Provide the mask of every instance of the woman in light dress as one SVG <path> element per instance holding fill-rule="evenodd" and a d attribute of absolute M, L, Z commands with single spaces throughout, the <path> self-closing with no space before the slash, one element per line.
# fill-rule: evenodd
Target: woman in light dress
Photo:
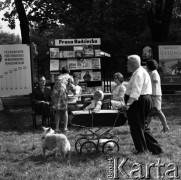
<path fill-rule="evenodd" d="M 124 107 L 125 102 L 124 101 L 124 96 L 126 89 L 126 87 L 122 84 L 123 82 L 123 75 L 120 73 L 118 72 L 113 75 L 114 79 L 114 82 L 117 84 L 113 87 L 112 96 L 113 96 L 111 101 L 112 107 L 112 109 L 120 109 L 123 105 Z"/>
<path fill-rule="evenodd" d="M 67 69 L 63 69 L 62 72 L 63 73 L 59 76 L 58 77 L 53 88 L 52 95 L 51 94 L 52 104 L 52 108 L 54 109 L 55 113 L 56 133 L 60 131 L 59 126 L 60 120 L 64 122 L 63 132 L 67 132 L 68 130 L 67 125 L 68 127 L 68 94 L 69 90 L 72 90 L 74 92 L 73 78 L 69 75 L 69 71 Z"/>
<path fill-rule="evenodd" d="M 147 68 L 148 71 L 151 79 L 152 85 L 152 98 L 153 106 L 157 112 L 159 118 L 161 122 L 163 127 L 162 131 L 165 132 L 169 130 L 169 127 L 167 123 L 166 118 L 161 109 L 162 99 L 162 93 L 161 88 L 160 75 L 159 75 L 157 70 L 158 68 L 158 63 L 153 59 L 151 59 L 146 62 Z M 148 126 L 153 118 L 151 114 L 148 117 Z"/>

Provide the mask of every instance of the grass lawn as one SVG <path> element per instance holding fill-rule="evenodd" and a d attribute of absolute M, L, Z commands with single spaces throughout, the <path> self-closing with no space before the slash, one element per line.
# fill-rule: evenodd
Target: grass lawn
<path fill-rule="evenodd" d="M 181 101 L 181 97 L 177 96 L 173 96 L 171 97 L 164 97 L 163 102 L 163 111 L 167 118 L 168 123 L 170 127 L 170 131 L 165 133 L 161 133 L 162 126 L 158 118 L 156 116 L 151 124 L 151 128 L 154 135 L 164 149 L 164 153 L 158 156 L 151 155 L 150 153 L 142 155 L 134 155 L 132 154 L 134 147 L 130 134 L 129 127 L 130 126 L 126 125 L 119 127 L 113 128 L 112 132 L 120 138 L 119 143 L 120 150 L 118 154 L 108 157 L 104 156 L 103 153 L 96 153 L 89 155 L 85 154 L 81 155 L 76 151 L 74 146 L 75 142 L 75 135 L 81 132 L 82 130 L 71 129 L 71 131 L 67 135 L 71 143 L 72 148 L 71 152 L 72 152 L 70 164 L 60 161 L 62 160 L 56 161 L 52 153 L 48 153 L 46 158 L 42 157 L 41 141 L 42 133 L 40 129 L 33 131 L 32 124 L 31 114 L 30 110 L 14 110 L 7 114 L 2 112 L 0 114 L 0 174 L 0 180 L 65 180 L 63 179 L 72 180 L 89 180 L 87 179 L 103 180 L 108 179 L 108 175 L 112 176 L 111 158 L 116 159 L 114 160 L 115 168 L 115 177 L 119 177 L 119 179 L 125 179 L 131 174 L 132 179 L 146 175 L 150 166 L 155 166 L 150 169 L 152 179 L 160 179 L 161 175 L 166 179 L 181 176 Z"/>

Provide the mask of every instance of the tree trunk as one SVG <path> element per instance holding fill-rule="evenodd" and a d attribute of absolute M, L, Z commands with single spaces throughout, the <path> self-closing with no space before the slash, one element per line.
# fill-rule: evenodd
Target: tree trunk
<path fill-rule="evenodd" d="M 24 6 L 23 5 L 22 0 L 15 0 L 15 4 L 17 12 L 19 17 L 20 25 L 22 40 L 22 44 L 30 44 L 29 28 L 29 23 L 26 15 Z"/>
<path fill-rule="evenodd" d="M 174 2 L 176 0 L 153 0 L 150 8 L 148 9 L 147 14 L 147 18 L 149 26 L 151 31 L 152 39 L 153 42 L 164 42 L 168 41 L 169 29 L 172 17 L 172 14 Z"/>

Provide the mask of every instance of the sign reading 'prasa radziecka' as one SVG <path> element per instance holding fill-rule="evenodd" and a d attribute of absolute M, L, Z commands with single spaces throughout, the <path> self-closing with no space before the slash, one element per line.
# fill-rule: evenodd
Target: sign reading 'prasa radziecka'
<path fill-rule="evenodd" d="M 87 45 L 91 45 L 89 44 L 96 45 L 100 45 L 101 43 L 101 42 L 100 38 L 88 38 L 86 39 L 55 39 L 55 46 L 65 46 L 80 45 L 84 45 L 82 44 Z"/>

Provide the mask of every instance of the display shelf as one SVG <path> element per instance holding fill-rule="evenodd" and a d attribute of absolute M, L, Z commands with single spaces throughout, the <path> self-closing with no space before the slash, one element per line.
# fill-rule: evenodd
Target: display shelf
<path fill-rule="evenodd" d="M 60 39 L 50 40 L 49 45 L 50 59 L 50 63 L 54 63 L 50 65 L 50 75 L 52 84 L 55 81 L 57 72 L 60 73 L 63 67 L 67 68 L 70 70 L 70 74 L 72 75 L 77 74 L 79 78 L 80 83 L 85 83 L 87 88 L 88 87 L 102 86 L 101 64 L 100 44 L 101 44 L 100 38 L 90 38 L 86 39 Z"/>

